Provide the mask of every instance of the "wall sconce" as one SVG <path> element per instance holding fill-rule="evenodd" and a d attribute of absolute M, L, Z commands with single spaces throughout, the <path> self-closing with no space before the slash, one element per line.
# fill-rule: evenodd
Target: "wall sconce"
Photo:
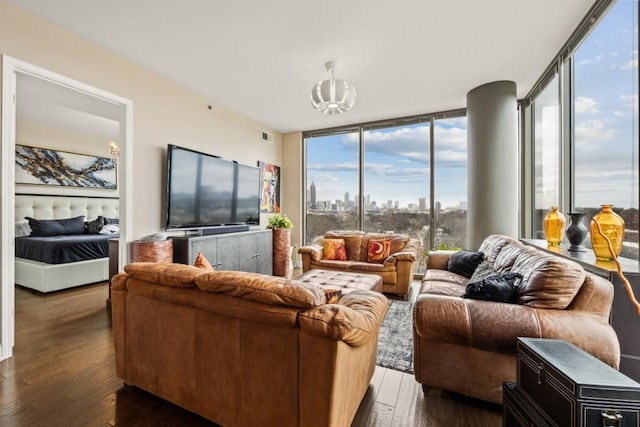
<path fill-rule="evenodd" d="M 114 160 L 117 160 L 119 156 L 120 151 L 118 146 L 115 142 L 111 141 L 109 147 L 109 152 L 111 156 Z"/>

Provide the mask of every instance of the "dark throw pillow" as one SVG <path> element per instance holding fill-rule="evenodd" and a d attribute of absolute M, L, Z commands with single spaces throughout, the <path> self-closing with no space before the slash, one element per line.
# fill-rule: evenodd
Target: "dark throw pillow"
<path fill-rule="evenodd" d="M 484 259 L 484 252 L 475 252 L 466 250 L 462 250 L 452 254 L 448 263 L 448 270 L 452 272 L 463 276 L 470 279 L 471 277 L 478 266 Z"/>
<path fill-rule="evenodd" d="M 112 218 L 104 217 L 104 223 L 105 225 L 112 224 L 118 224 L 119 226 L 119 218 Z"/>
<path fill-rule="evenodd" d="M 518 297 L 518 286 L 515 281 L 522 278 L 521 274 L 509 272 L 488 277 L 476 282 L 472 282 L 468 283 L 465 293 L 462 297 L 466 298 L 491 301 L 513 303 Z"/>
<path fill-rule="evenodd" d="M 100 234 L 100 232 L 105 224 L 104 219 L 102 216 L 98 216 L 97 218 L 91 221 L 86 222 L 86 224 L 85 228 L 87 233 L 90 234 Z"/>
<path fill-rule="evenodd" d="M 63 219 L 43 220 L 39 220 L 29 217 L 24 218 L 28 220 L 31 231 L 31 236 L 36 236 L 41 237 L 61 235 L 68 235 L 85 234 L 85 225 L 84 216 L 78 216 L 78 217 Z"/>

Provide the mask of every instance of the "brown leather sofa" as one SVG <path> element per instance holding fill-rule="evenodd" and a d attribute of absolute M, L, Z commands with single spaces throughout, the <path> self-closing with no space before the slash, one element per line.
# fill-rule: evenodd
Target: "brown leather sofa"
<path fill-rule="evenodd" d="M 416 380 L 426 386 L 448 390 L 493 402 L 502 403 L 502 387 L 504 382 L 516 382 L 516 337 L 552 338 L 569 341 L 615 368 L 619 367 L 620 354 L 619 343 L 615 332 L 608 322 L 613 298 L 613 285 L 605 279 L 587 272 L 577 263 L 546 253 L 505 236 L 491 235 L 486 238 L 479 249 L 495 271 L 501 273 L 510 271 L 522 274 L 517 303 L 508 303 L 462 298 L 468 279 L 447 270 L 451 252 L 430 252 L 427 262 L 427 268 L 414 309 L 414 367 Z"/>
<path fill-rule="evenodd" d="M 112 312 L 117 374 L 126 384 L 139 387 L 219 424 L 228 426 L 349 426 L 367 389 L 375 368 L 379 328 L 388 309 L 388 301 L 381 293 L 365 290 L 356 290 L 342 296 L 336 304 L 325 304 L 324 292 L 315 286 L 278 277 L 231 271 L 209 272 L 193 267 L 178 264 L 132 263 L 112 279 Z"/>
<path fill-rule="evenodd" d="M 383 280 L 383 292 L 396 294 L 402 297 L 406 297 L 413 279 L 414 262 L 418 260 L 421 246 L 420 241 L 401 234 L 367 233 L 360 231 L 349 230 L 347 231 L 329 231 L 322 237 L 318 239 L 311 245 L 301 247 L 297 250 L 302 256 L 303 272 L 313 269 L 329 269 L 374 274 L 379 275 Z M 322 239 L 344 239 L 345 243 L 347 259 L 346 261 L 324 259 L 323 252 Z M 391 239 L 390 254 L 382 263 L 374 263 L 368 262 L 368 253 L 369 241 L 372 240 Z"/>

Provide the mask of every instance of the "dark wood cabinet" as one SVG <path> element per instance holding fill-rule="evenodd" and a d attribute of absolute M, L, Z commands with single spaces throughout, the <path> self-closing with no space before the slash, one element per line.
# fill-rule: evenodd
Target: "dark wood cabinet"
<path fill-rule="evenodd" d="M 522 239 L 523 243 L 534 246 L 547 252 L 567 258 L 577 262 L 582 265 L 585 270 L 605 278 L 614 284 L 614 299 L 610 318 L 610 322 L 619 339 L 621 352 L 620 371 L 636 381 L 640 382 L 640 328 L 640 316 L 629 299 L 622 281 L 617 272 L 616 263 L 596 260 L 593 252 L 589 249 L 585 252 L 569 252 L 564 245 L 549 248 L 545 240 L 536 240 Z M 637 297 L 640 298 L 640 263 L 635 260 L 620 258 L 623 274 L 629 281 Z"/>
<path fill-rule="evenodd" d="M 640 385 L 603 362 L 572 344 L 561 340 L 529 338 L 518 338 L 516 380 L 515 384 L 505 384 L 503 391 L 503 418 L 505 426 L 528 426 L 589 427 L 614 426 L 625 427 L 638 426 L 640 421 Z"/>

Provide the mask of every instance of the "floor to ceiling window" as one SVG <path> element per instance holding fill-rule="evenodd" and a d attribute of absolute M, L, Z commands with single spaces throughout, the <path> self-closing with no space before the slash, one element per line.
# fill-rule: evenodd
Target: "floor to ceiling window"
<path fill-rule="evenodd" d="M 391 121 L 384 124 L 374 123 L 327 131 L 304 133 L 306 159 L 306 218 L 305 243 L 312 243 L 330 229 L 357 229 L 369 232 L 388 232 L 403 233 L 420 240 L 424 251 L 439 247 L 462 248 L 466 243 L 466 211 L 467 189 L 466 167 L 467 139 L 464 110 Z"/>
<path fill-rule="evenodd" d="M 435 248 L 466 248 L 467 214 L 467 129 L 466 116 L 454 118 L 439 118 L 434 121 L 434 168 L 434 234 L 433 239 Z"/>
<path fill-rule="evenodd" d="M 338 229 L 359 229 L 358 201 L 359 195 L 359 147 L 358 142 L 359 132 L 347 132 L 340 134 L 315 137 L 306 139 L 306 207 L 305 236 L 306 242 L 312 242 L 329 230 Z"/>
<path fill-rule="evenodd" d="M 573 97 L 571 101 L 574 115 L 574 156 L 573 209 L 587 213 L 587 221 L 600 210 L 600 204 L 611 203 L 626 222 L 625 242 L 621 255 L 625 257 L 638 258 L 638 201 L 639 193 L 638 180 L 639 172 L 638 165 L 638 1 L 618 1 L 601 20 L 576 51 L 572 59 L 573 69 Z"/>
<path fill-rule="evenodd" d="M 638 87 L 638 1 L 617 1 L 601 0 L 595 4 L 593 15 L 572 37 L 550 68 L 560 68 L 551 81 L 538 86 L 529 97 L 531 105 L 522 110 L 531 115 L 530 138 L 533 144 L 531 162 L 533 211 L 530 236 L 543 239 L 541 231 L 544 212 L 554 204 L 559 204 L 564 212 L 586 212 L 584 223 L 588 226 L 593 215 L 599 211 L 602 204 L 612 204 L 627 224 L 621 256 L 638 260 L 638 214 L 640 191 L 639 184 Z M 584 243 L 589 248 L 590 243 L 588 238 Z"/>
<path fill-rule="evenodd" d="M 559 85 L 556 73 L 545 87 L 534 100 L 533 105 L 534 175 L 534 237 L 539 238 L 544 238 L 543 218 L 552 206 L 561 206 L 560 191 L 561 152 L 560 137 Z"/>

